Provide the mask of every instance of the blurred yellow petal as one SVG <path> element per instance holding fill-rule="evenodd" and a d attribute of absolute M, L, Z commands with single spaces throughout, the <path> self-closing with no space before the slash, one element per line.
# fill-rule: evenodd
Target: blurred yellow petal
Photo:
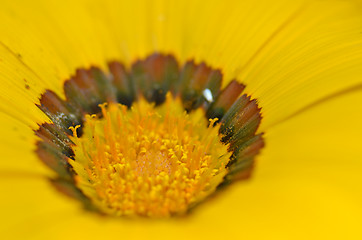
<path fill-rule="evenodd" d="M 13 174 L 17 175 L 26 174 L 36 174 L 39 176 L 49 176 L 51 173 L 50 169 L 46 168 L 45 165 L 41 164 L 34 152 L 36 148 L 35 144 L 36 141 L 33 130 L 17 119 L 0 112 L 1 124 L 0 144 L 1 148 L 0 173 L 0 180 L 2 176 L 8 177 Z"/>
<path fill-rule="evenodd" d="M 257 170 L 252 182 L 262 181 L 265 186 L 254 186 L 253 189 L 268 189 L 271 196 L 265 197 L 272 210 L 267 210 L 270 214 L 268 219 L 272 221 L 273 216 L 278 216 L 278 219 L 285 219 L 290 236 L 293 236 L 293 227 L 297 226 L 302 233 L 297 233 L 307 238 L 311 233 L 317 239 L 358 239 L 362 237 L 362 231 L 358 225 L 362 218 L 362 195 L 361 191 L 362 181 L 360 173 L 362 169 L 362 154 L 361 141 L 362 129 L 360 125 L 362 121 L 362 88 L 355 91 L 316 106 L 308 111 L 273 128 L 266 134 L 267 146 L 259 160 Z"/>

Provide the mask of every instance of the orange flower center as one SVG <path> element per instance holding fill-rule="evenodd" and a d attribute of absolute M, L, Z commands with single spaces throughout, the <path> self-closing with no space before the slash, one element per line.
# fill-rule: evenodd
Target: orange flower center
<path fill-rule="evenodd" d="M 208 125 L 204 112 L 201 108 L 187 115 L 179 98 L 175 99 L 168 93 L 165 103 L 157 107 L 143 99 L 138 100 L 128 111 L 126 106 L 114 103 L 100 105 L 102 110 L 103 118 L 99 118 L 95 115 L 87 115 L 82 136 L 77 138 L 76 128 L 72 128 L 74 136 L 70 139 L 74 142 L 73 150 L 76 156 L 70 162 L 75 172 L 75 181 L 77 186 L 93 203 L 101 212 L 119 216 L 143 216 L 162 217 L 184 213 L 191 207 L 211 194 L 223 180 L 227 173 L 226 166 L 230 159 L 231 154 L 228 150 L 228 145 L 222 144 L 218 135 L 219 125 L 214 126 L 217 119 L 211 120 Z"/>

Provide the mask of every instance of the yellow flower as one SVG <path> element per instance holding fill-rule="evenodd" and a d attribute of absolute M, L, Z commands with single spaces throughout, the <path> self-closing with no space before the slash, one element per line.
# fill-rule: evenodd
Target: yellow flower
<path fill-rule="evenodd" d="M 360 226 L 362 218 L 361 170 L 362 102 L 362 5 L 360 1 L 256 1 L 141 1 L 55 1 L 2 1 L 0 12 L 0 121 L 1 125 L 0 144 L 2 154 L 0 164 L 1 194 L 1 239 L 106 239 L 110 238 L 171 239 L 213 239 L 219 238 L 272 239 L 358 239 L 362 237 Z M 259 157 L 252 178 L 235 184 L 198 208 L 195 212 L 183 218 L 129 220 L 102 216 L 84 210 L 79 202 L 66 198 L 52 187 L 47 179 L 55 174 L 43 165 L 35 153 L 37 139 L 33 131 L 39 124 L 49 120 L 36 106 L 42 93 L 48 88 L 63 97 L 63 81 L 73 75 L 76 69 L 97 66 L 104 69 L 109 61 L 118 60 L 128 66 L 137 59 L 145 57 L 155 52 L 174 54 L 181 64 L 192 58 L 223 70 L 224 85 L 235 77 L 247 86 L 245 91 L 257 99 L 262 109 L 263 120 L 259 130 L 265 133 L 266 146 Z"/>

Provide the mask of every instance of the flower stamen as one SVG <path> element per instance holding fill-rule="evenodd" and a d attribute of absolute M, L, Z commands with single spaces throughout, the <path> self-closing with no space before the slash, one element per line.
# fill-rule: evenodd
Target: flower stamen
<path fill-rule="evenodd" d="M 228 150 L 228 146 L 221 143 L 218 134 L 219 125 L 212 127 L 218 119 L 210 119 L 209 128 L 207 126 L 203 111 L 200 109 L 189 114 L 185 112 L 179 99 L 174 99 L 168 94 L 165 104 L 156 108 L 151 104 L 142 99 L 135 103 L 128 112 L 126 106 L 112 103 L 100 105 L 104 117 L 100 119 L 94 116 L 87 115 L 82 137 L 77 137 L 76 126 L 73 130 L 74 136 L 72 140 L 75 144 L 74 149 L 76 159 L 69 161 L 77 175 L 76 184 L 95 205 L 103 212 L 114 215 L 136 215 L 158 217 L 162 217 L 186 212 L 190 206 L 202 200 L 213 192 L 222 181 L 227 172 L 226 167 L 231 154 Z"/>

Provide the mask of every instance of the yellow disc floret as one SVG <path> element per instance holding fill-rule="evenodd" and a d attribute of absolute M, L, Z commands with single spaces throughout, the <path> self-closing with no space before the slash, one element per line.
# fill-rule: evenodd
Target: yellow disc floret
<path fill-rule="evenodd" d="M 174 99 L 168 94 L 165 104 L 156 107 L 142 99 L 137 102 L 129 109 L 125 106 L 114 103 L 100 105 L 104 117 L 100 118 L 94 115 L 86 116 L 82 137 L 77 137 L 76 128 L 72 128 L 74 133 L 72 140 L 75 144 L 73 148 L 76 157 L 69 161 L 75 172 L 75 180 L 78 187 L 93 203 L 101 211 L 105 213 L 120 216 L 140 216 L 163 217 L 184 213 L 191 207 L 196 204 L 215 191 L 216 187 L 221 183 L 227 171 L 225 167 L 229 160 L 231 154 L 227 151 L 228 147 L 220 142 L 218 134 L 219 125 L 214 126 L 215 120 L 210 120 L 209 124 L 205 118 L 203 110 L 199 109 L 188 114 L 184 111 L 180 99 Z"/>

